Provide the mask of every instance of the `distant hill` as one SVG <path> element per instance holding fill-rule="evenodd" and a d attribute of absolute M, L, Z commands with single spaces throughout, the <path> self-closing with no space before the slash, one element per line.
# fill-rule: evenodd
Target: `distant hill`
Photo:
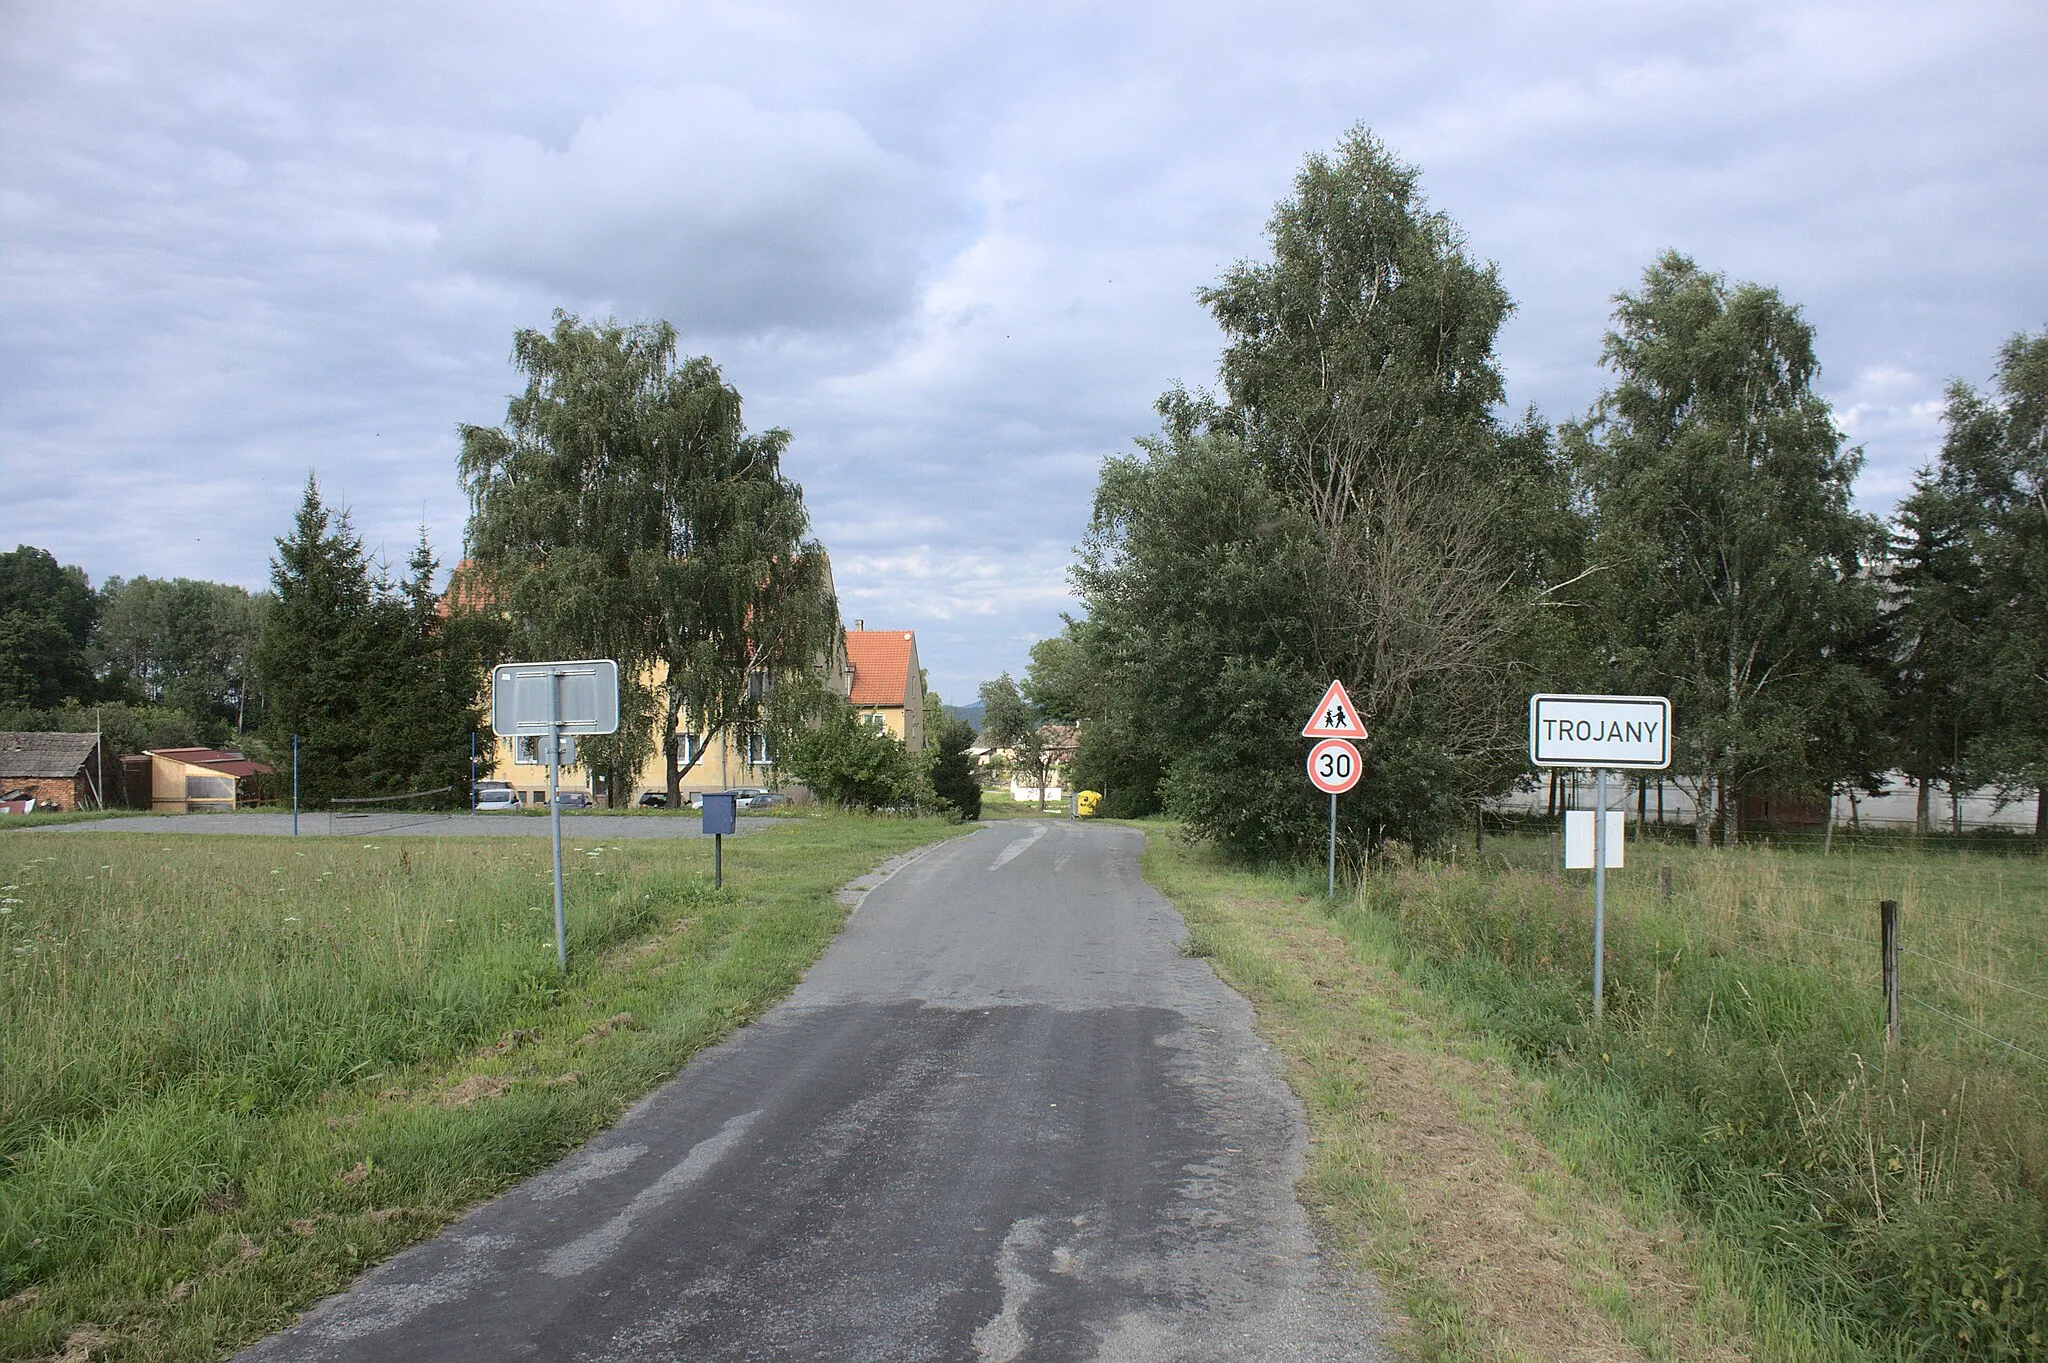
<path fill-rule="evenodd" d="M 983 724 L 985 708 L 983 703 L 978 701 L 970 705 L 948 705 L 944 707 L 947 713 L 954 718 L 965 721 L 979 731 Z"/>

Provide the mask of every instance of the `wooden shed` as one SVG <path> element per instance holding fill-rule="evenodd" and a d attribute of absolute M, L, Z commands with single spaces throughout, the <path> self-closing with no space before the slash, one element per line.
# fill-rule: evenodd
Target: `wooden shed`
<path fill-rule="evenodd" d="M 251 761 L 238 752 L 200 748 L 151 750 L 151 809 L 156 812 L 185 813 L 231 812 L 248 801 L 250 778 L 275 770 L 267 764 Z"/>

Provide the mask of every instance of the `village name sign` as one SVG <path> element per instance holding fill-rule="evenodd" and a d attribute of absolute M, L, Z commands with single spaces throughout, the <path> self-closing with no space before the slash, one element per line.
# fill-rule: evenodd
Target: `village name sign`
<path fill-rule="evenodd" d="M 1573 822 L 1590 823 L 1586 862 L 1567 853 L 1567 866 L 1589 864 L 1594 873 L 1593 1017 L 1597 1028 L 1604 1011 L 1604 875 L 1610 865 L 1619 865 L 1620 839 L 1609 840 L 1622 819 L 1607 810 L 1607 773 L 1609 769 L 1664 770 L 1671 762 L 1671 709 L 1668 697 L 1538 694 L 1530 698 L 1529 754 L 1537 767 L 1593 768 L 1595 775 L 1595 810 L 1586 816 L 1574 811 L 1567 815 L 1569 849 Z"/>
<path fill-rule="evenodd" d="M 1664 697 L 1537 694 L 1530 699 L 1530 756 L 1538 767 L 1661 770 L 1669 767 L 1671 754 L 1670 702 Z"/>

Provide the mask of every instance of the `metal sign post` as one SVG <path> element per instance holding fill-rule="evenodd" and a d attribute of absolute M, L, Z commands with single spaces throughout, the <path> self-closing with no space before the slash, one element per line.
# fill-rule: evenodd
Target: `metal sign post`
<path fill-rule="evenodd" d="M 1662 770 L 1669 767 L 1671 750 L 1670 701 L 1664 697 L 1537 694 L 1530 698 L 1530 758 L 1537 767 L 1592 767 L 1595 778 L 1595 808 L 1593 817 L 1594 925 L 1593 962 L 1593 1020 L 1597 1029 L 1604 1017 L 1604 894 L 1607 863 L 1607 774 L 1609 769 Z"/>
<path fill-rule="evenodd" d="M 561 837 L 561 812 L 558 790 L 562 731 L 561 676 L 557 673 L 551 677 L 552 730 L 549 742 L 548 765 L 553 871 L 553 898 L 555 933 L 559 968 L 565 974 L 567 969 Z"/>
<path fill-rule="evenodd" d="M 1594 857 L 1595 908 L 1594 913 L 1593 1007 L 1594 1024 L 1597 1029 L 1602 1023 L 1604 1011 L 1604 894 L 1606 863 L 1606 786 L 1607 768 L 1595 769 Z"/>
<path fill-rule="evenodd" d="M 1327 870 L 1327 895 L 1335 898 L 1336 796 L 1355 787 L 1362 773 L 1362 762 L 1357 751 L 1347 739 L 1364 739 L 1369 736 L 1340 679 L 1332 681 L 1301 731 L 1303 736 L 1319 740 L 1310 751 L 1307 766 L 1312 785 L 1330 795 L 1330 807 Z"/>
<path fill-rule="evenodd" d="M 545 736 L 553 863 L 554 915 L 558 964 L 564 974 L 567 967 L 559 776 L 565 753 L 566 734 L 601 735 L 617 732 L 619 715 L 617 664 L 609 659 L 498 665 L 492 672 L 492 726 L 496 736 L 513 738 L 516 750 L 520 736 Z"/>
<path fill-rule="evenodd" d="M 702 800 L 701 831 L 714 837 L 714 889 L 722 888 L 722 836 L 736 833 L 737 794 L 733 792 L 706 792 Z"/>

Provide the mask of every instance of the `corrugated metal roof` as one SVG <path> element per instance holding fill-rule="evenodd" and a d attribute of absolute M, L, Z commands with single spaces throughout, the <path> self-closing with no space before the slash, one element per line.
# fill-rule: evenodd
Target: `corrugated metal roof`
<path fill-rule="evenodd" d="M 161 757 L 202 767 L 227 775 L 241 777 L 275 771 L 272 766 L 247 759 L 239 752 L 194 747 L 187 748 L 150 750 L 149 756 Z"/>
<path fill-rule="evenodd" d="M 0 732 L 0 778 L 29 778 L 48 779 L 74 777 L 88 763 L 98 738 L 94 733 L 42 732 Z"/>
<path fill-rule="evenodd" d="M 915 633 L 908 631 L 872 631 L 850 630 L 845 632 L 846 654 L 854 676 L 849 700 L 855 705 L 903 707 L 906 703 L 910 663 Z"/>

